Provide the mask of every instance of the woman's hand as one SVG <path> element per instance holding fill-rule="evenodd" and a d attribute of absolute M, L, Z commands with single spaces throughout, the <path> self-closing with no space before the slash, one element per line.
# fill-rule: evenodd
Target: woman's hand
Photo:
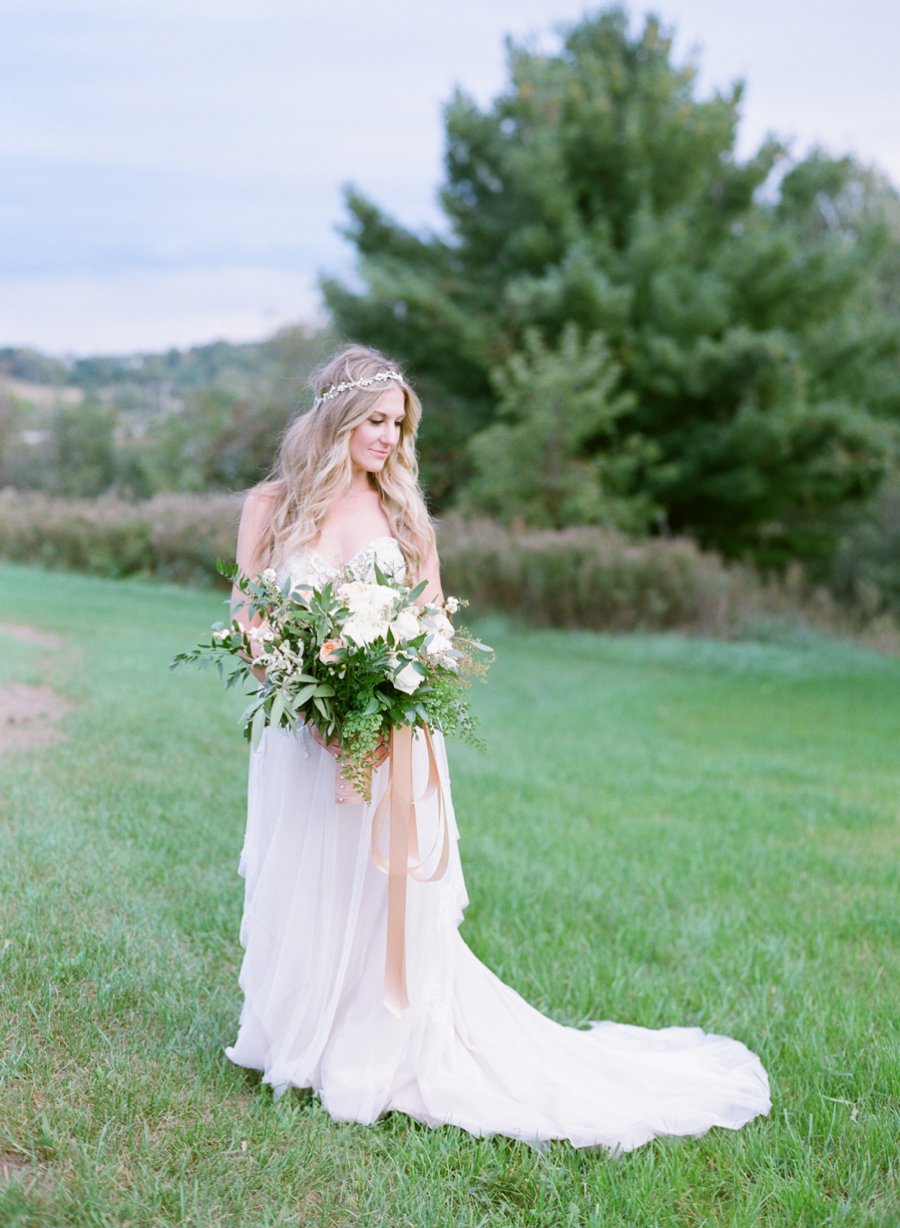
<path fill-rule="evenodd" d="M 312 723 L 307 723 L 307 727 L 312 738 L 335 758 L 339 759 L 344 755 L 339 742 L 334 737 L 328 742 Z M 372 761 L 375 768 L 380 767 L 390 755 L 389 743 L 386 737 L 382 736 L 372 755 Z"/>
<path fill-rule="evenodd" d="M 307 729 L 311 737 L 330 754 L 337 759 L 341 757 L 341 749 L 339 741 L 333 737 L 330 741 L 326 741 L 315 725 L 307 721 Z"/>

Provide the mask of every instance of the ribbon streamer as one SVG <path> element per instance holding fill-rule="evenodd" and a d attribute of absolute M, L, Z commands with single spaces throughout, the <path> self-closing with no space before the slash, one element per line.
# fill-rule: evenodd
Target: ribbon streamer
<path fill-rule="evenodd" d="M 384 1001 L 387 1007 L 397 1018 L 409 1004 L 406 985 L 405 954 L 405 928 L 408 876 L 423 882 L 437 881 L 445 874 L 449 859 L 449 829 L 432 737 L 427 727 L 422 730 L 428 757 L 428 779 L 425 791 L 419 799 L 414 798 L 412 757 L 413 731 L 408 725 L 391 730 L 388 787 L 375 812 L 372 830 L 372 856 L 377 867 L 389 875 Z M 437 794 L 438 829 L 433 846 L 425 858 L 420 859 L 416 807 Z M 436 867 L 429 875 L 424 872 L 424 867 L 431 859 L 440 841 L 440 851 Z M 388 857 L 382 852 L 383 834 L 388 825 Z"/>

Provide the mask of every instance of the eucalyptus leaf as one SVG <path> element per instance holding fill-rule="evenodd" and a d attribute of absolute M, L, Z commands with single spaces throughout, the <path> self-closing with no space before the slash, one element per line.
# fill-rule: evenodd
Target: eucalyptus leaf
<path fill-rule="evenodd" d="M 260 743 L 266 726 L 265 711 L 264 706 L 259 706 L 254 714 L 251 729 L 251 744 L 254 750 L 257 749 Z"/>
<path fill-rule="evenodd" d="M 317 688 L 317 684 L 313 684 L 305 686 L 294 696 L 294 702 L 298 708 L 302 707 L 316 692 Z"/>

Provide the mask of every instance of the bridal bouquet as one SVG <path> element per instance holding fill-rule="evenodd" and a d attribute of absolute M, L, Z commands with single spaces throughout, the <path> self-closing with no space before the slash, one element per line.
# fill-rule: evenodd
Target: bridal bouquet
<path fill-rule="evenodd" d="M 492 650 L 450 623 L 462 602 L 450 596 L 442 604 L 417 604 L 427 582 L 411 588 L 384 574 L 376 565 L 374 583 L 348 577 L 317 587 L 279 583 L 273 568 L 252 579 L 233 567 L 220 569 L 244 595 L 247 612 L 255 624 L 246 629 L 238 620 L 214 624 L 210 638 L 174 658 L 171 668 L 214 663 L 229 687 L 242 680 L 256 681 L 252 670 L 264 670 L 264 679 L 241 717 L 245 735 L 256 747 L 266 726 L 293 731 L 305 721 L 314 726 L 325 741 L 339 743 L 342 776 L 366 801 L 370 798 L 371 774 L 380 747 L 395 726 L 427 727 L 477 744 L 476 721 L 463 693 L 472 676 L 485 673 Z"/>

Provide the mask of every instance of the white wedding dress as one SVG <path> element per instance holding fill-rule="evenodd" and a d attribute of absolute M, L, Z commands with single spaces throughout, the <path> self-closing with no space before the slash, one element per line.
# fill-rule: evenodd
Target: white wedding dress
<path fill-rule="evenodd" d="M 443 877 L 433 882 L 407 881 L 406 970 L 410 1006 L 397 1018 L 384 1005 L 387 877 L 373 862 L 370 842 L 373 811 L 387 784 L 387 766 L 375 773 L 372 804 L 337 804 L 335 760 L 308 735 L 269 731 L 251 757 L 247 831 L 239 870 L 246 880 L 241 939 L 245 952 L 240 977 L 244 1000 L 237 1043 L 225 1051 L 235 1064 L 257 1070 L 278 1093 L 290 1086 L 314 1089 L 333 1119 L 368 1123 L 395 1109 L 429 1125 L 453 1124 L 479 1136 L 498 1133 L 540 1145 L 553 1138 L 626 1152 L 659 1135 L 699 1135 L 716 1125 L 734 1130 L 770 1108 L 767 1076 L 758 1058 L 738 1041 L 685 1026 L 657 1030 L 601 1021 L 584 1030 L 558 1025 L 535 1010 L 474 957 L 458 932 L 467 898 L 459 857 L 442 737 L 433 737 L 449 815 L 451 842 L 449 866 Z M 366 579 L 376 558 L 383 569 L 402 569 L 403 558 L 394 538 L 378 538 L 352 560 L 356 573 Z M 286 570 L 296 582 L 321 584 L 336 572 L 309 548 L 291 559 Z M 437 807 L 419 806 L 420 846 L 428 849 Z M 414 742 L 414 774 L 423 789 L 427 772 L 424 742 Z"/>

